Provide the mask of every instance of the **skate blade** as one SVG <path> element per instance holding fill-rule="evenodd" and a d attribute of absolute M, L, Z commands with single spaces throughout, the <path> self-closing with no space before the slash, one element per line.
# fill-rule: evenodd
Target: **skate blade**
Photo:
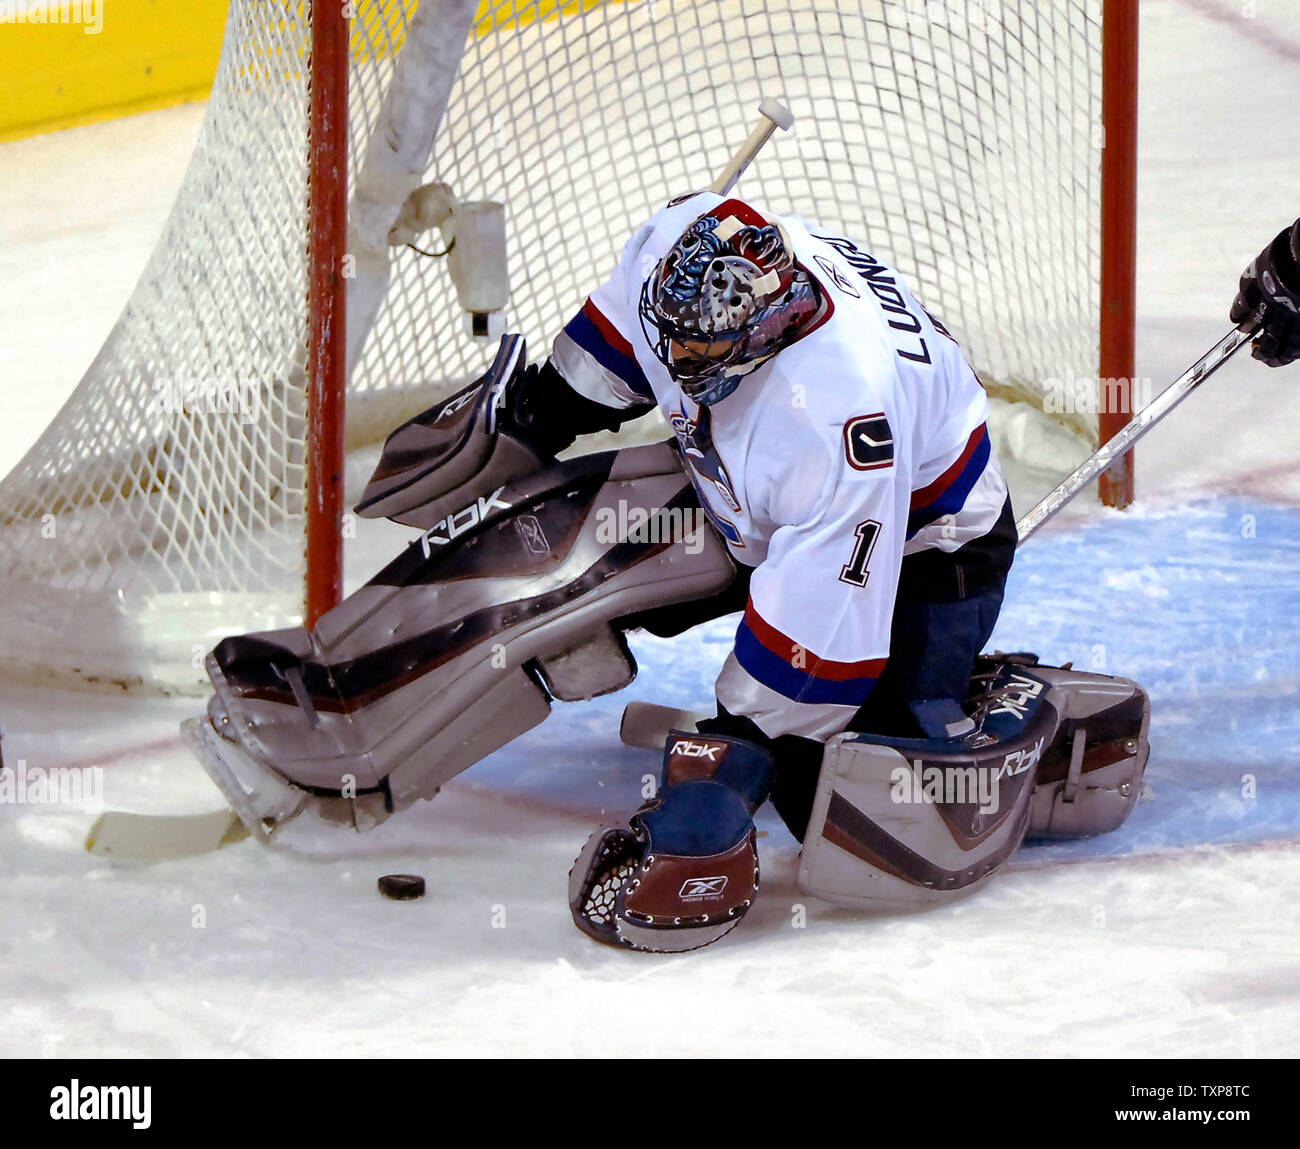
<path fill-rule="evenodd" d="M 268 844 L 278 827 L 299 813 L 305 804 L 306 794 L 273 776 L 270 770 L 254 760 L 234 743 L 220 736 L 214 729 L 209 719 L 205 716 L 191 718 L 182 723 L 182 736 L 211 779 L 219 788 L 241 821 L 258 840 Z"/>

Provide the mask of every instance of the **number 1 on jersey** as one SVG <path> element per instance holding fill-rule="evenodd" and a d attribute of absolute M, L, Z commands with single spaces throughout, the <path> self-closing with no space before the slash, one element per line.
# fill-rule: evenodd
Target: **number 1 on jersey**
<path fill-rule="evenodd" d="M 856 539 L 851 559 L 842 569 L 839 576 L 840 580 L 858 587 L 865 587 L 869 577 L 868 564 L 882 525 L 874 520 L 867 520 L 858 524 L 855 529 Z"/>

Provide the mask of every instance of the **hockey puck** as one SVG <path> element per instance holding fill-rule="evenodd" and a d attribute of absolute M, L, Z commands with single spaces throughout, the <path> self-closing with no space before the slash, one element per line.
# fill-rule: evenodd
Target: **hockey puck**
<path fill-rule="evenodd" d="M 386 897 L 397 900 L 411 900 L 420 898 L 424 895 L 426 887 L 424 878 L 418 875 L 406 874 L 389 874 L 378 878 L 378 889 Z"/>

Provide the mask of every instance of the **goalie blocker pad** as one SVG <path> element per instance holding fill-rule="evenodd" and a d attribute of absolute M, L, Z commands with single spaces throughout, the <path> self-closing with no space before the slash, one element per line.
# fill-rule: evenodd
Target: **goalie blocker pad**
<path fill-rule="evenodd" d="M 386 517 L 398 523 L 428 530 L 485 494 L 540 469 L 543 462 L 527 445 L 498 430 L 498 416 L 504 392 L 526 366 L 526 343 L 521 335 L 507 335 L 502 339 L 492 365 L 479 379 L 398 427 L 387 438 L 375 470 L 354 509 L 362 518 Z"/>
<path fill-rule="evenodd" d="M 990 690 L 979 701 L 977 729 L 959 739 L 929 740 L 890 739 L 866 734 L 841 734 L 828 741 L 796 881 L 803 891 L 828 901 L 860 908 L 889 910 L 948 901 L 979 889 L 1004 865 L 1025 838 L 1074 838 L 1106 832 L 1120 826 L 1137 800 L 1148 752 L 1149 701 L 1134 682 L 1085 672 L 1027 665 L 1020 659 L 994 668 Z"/>

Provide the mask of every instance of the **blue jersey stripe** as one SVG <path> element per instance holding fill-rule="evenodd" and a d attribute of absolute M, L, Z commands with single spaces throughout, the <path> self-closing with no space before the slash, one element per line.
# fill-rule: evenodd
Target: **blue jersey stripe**
<path fill-rule="evenodd" d="M 955 515 L 963 509 L 967 498 L 987 466 L 991 455 L 991 444 L 986 431 L 965 465 L 954 478 L 950 484 L 927 505 L 913 509 L 909 514 L 906 537 L 910 538 L 920 530 L 946 515 Z"/>
<path fill-rule="evenodd" d="M 580 311 L 569 321 L 564 330 L 579 347 L 593 357 L 598 363 L 620 379 L 634 392 L 653 402 L 654 396 L 651 388 L 635 359 L 622 353 L 609 344 L 596 325 L 584 312 Z"/>
<path fill-rule="evenodd" d="M 807 670 L 794 667 L 785 659 L 767 649 L 743 621 L 737 631 L 735 650 L 737 660 L 748 674 L 763 685 L 791 699 L 802 703 L 858 706 L 864 702 L 876 680 L 875 676 L 835 680 L 819 677 Z"/>

